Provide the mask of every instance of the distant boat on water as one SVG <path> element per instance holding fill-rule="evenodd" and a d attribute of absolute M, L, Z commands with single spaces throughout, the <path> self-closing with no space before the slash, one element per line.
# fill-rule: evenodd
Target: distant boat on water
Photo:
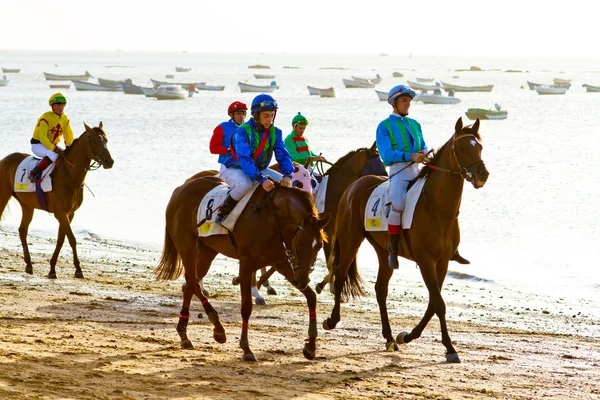
<path fill-rule="evenodd" d="M 122 83 L 121 85 L 125 94 L 143 95 L 144 93 L 141 86 L 135 85 L 134 84 Z"/>
<path fill-rule="evenodd" d="M 184 89 L 179 85 L 161 85 L 156 89 L 155 97 L 159 100 L 183 100 L 188 98 L 189 96 L 188 90 Z"/>
<path fill-rule="evenodd" d="M 600 86 L 596 86 L 587 84 L 583 84 L 582 87 L 586 88 L 586 91 L 589 92 L 600 92 Z"/>
<path fill-rule="evenodd" d="M 1 79 L 0 80 L 0 87 L 4 86 L 8 86 L 9 82 L 11 82 L 7 79 L 6 75 L 3 75 Z"/>
<path fill-rule="evenodd" d="M 275 81 L 272 81 L 270 85 L 253 85 L 241 82 L 237 82 L 239 87 L 241 92 L 274 92 L 274 91 L 279 89 Z"/>
<path fill-rule="evenodd" d="M 15 68 L 2 68 L 2 72 L 5 73 L 18 73 L 22 70 Z"/>
<path fill-rule="evenodd" d="M 355 82 L 370 83 L 378 84 L 381 83 L 382 79 L 380 75 L 378 73 L 375 78 L 365 78 L 353 76 L 351 76 L 352 78 Z"/>
<path fill-rule="evenodd" d="M 491 92 L 494 86 L 495 85 L 475 86 L 462 86 L 446 83 L 442 81 L 441 83 L 444 90 L 448 92 L 452 90 L 456 92 Z"/>
<path fill-rule="evenodd" d="M 110 85 L 119 85 L 124 83 L 127 84 L 132 84 L 132 80 L 131 79 L 117 80 L 113 80 L 101 78 L 99 76 L 98 80 L 98 84 L 107 86 Z"/>
<path fill-rule="evenodd" d="M 375 90 L 375 91 L 377 95 L 379 100 L 382 101 L 387 101 L 388 97 L 388 93 L 386 92 Z"/>
<path fill-rule="evenodd" d="M 162 85 L 178 85 L 185 89 L 186 89 L 191 85 L 195 85 L 196 87 L 207 84 L 205 83 L 207 82 L 170 82 L 160 81 L 152 79 L 150 79 L 151 82 L 155 89 Z"/>
<path fill-rule="evenodd" d="M 567 92 L 568 88 L 563 88 L 551 86 L 547 86 L 543 85 L 541 86 L 537 86 L 533 89 L 540 95 L 563 95 Z"/>
<path fill-rule="evenodd" d="M 373 88 L 375 87 L 375 83 L 373 83 L 367 80 L 365 81 L 359 81 L 347 79 L 342 79 L 343 83 L 346 88 Z"/>
<path fill-rule="evenodd" d="M 49 73 L 43 72 L 46 80 L 49 81 L 85 81 L 93 77 L 87 70 L 84 75 L 60 75 Z"/>
<path fill-rule="evenodd" d="M 393 72 L 392 76 L 398 78 L 405 77 L 403 76 L 405 75 L 400 72 L 394 71 L 396 72 Z"/>
<path fill-rule="evenodd" d="M 102 85 L 80 81 L 75 80 L 72 81 L 74 86 L 77 91 L 99 91 L 120 92 L 124 91 L 121 84 L 115 85 Z"/>
<path fill-rule="evenodd" d="M 255 64 L 257 65 L 251 65 L 247 67 L 250 69 L 269 69 L 272 67 L 265 65 Z"/>
<path fill-rule="evenodd" d="M 335 90 L 333 87 L 327 88 L 318 88 L 310 86 L 307 86 L 310 95 L 317 95 L 321 97 L 335 97 L 336 95 Z"/>
<path fill-rule="evenodd" d="M 406 81 L 409 86 L 409 87 L 415 90 L 435 90 L 436 88 L 440 88 L 441 86 L 439 82 L 437 82 L 433 85 L 430 85 L 422 83 L 410 81 Z"/>
<path fill-rule="evenodd" d="M 175 67 L 177 73 L 178 72 L 188 72 L 192 69 L 191 68 L 179 67 Z"/>
<path fill-rule="evenodd" d="M 66 89 L 70 88 L 70 83 L 65 83 L 67 84 L 50 84 L 49 87 L 55 89 Z"/>
<path fill-rule="evenodd" d="M 253 74 L 256 80 L 257 79 L 275 79 L 275 75 L 267 74 Z"/>

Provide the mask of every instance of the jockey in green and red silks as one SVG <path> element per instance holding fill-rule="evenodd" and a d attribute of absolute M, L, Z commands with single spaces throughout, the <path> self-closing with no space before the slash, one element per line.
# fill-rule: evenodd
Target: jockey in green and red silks
<path fill-rule="evenodd" d="M 291 178 L 294 168 L 290 155 L 286 149 L 282 137 L 282 131 L 274 126 L 274 122 L 278 104 L 270 95 L 262 94 L 255 97 L 251 106 L 252 118 L 237 128 L 232 137 L 231 155 L 226 158 L 224 164 L 227 168 L 220 175 L 232 189 L 219 211 L 216 222 L 221 223 L 237 203 L 252 187 L 254 181 L 259 182 L 268 193 L 274 188 L 274 184 L 268 178 L 281 182 L 282 186 L 291 186 Z M 274 155 L 279 164 L 282 174 L 268 168 Z"/>

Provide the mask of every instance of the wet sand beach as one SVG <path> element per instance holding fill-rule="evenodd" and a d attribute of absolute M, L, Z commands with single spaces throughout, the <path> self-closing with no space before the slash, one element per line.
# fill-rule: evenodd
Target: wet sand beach
<path fill-rule="evenodd" d="M 0 232 L 0 399 L 237 399 L 260 398 L 345 399 L 600 399 L 600 327 L 597 320 L 586 316 L 584 303 L 580 311 L 535 308 L 534 298 L 508 299 L 449 279 L 444 291 L 448 310 L 449 331 L 463 363 L 446 364 L 437 320 L 435 316 L 420 338 L 394 352 L 385 352 L 378 309 L 373 295 L 371 277 L 366 277 L 370 297 L 342 304 L 342 321 L 334 331 L 324 332 L 321 323 L 330 313 L 333 302 L 330 293 L 319 294 L 318 315 L 319 334 L 316 361 L 305 360 L 301 352 L 307 334 L 308 316 L 304 297 L 278 276 L 270 280 L 280 294 L 267 297 L 268 306 L 255 306 L 249 327 L 249 342 L 259 362 L 243 363 L 238 343 L 241 327 L 239 288 L 230 284 L 237 267 L 237 262 L 218 256 L 205 281 L 211 300 L 227 332 L 227 343 L 219 344 L 212 339 L 212 326 L 201 310 L 200 302 L 194 299 L 188 334 L 196 349 L 182 351 L 175 328 L 181 303 L 181 279 L 171 282 L 155 282 L 152 271 L 160 254 L 155 250 L 105 242 L 96 238 L 80 240 L 79 248 L 85 280 L 74 279 L 70 252 L 64 249 L 57 268 L 58 280 L 46 279 L 53 241 L 32 235 L 29 239 L 34 263 L 34 276 L 26 275 L 15 229 L 2 228 Z M 406 286 L 390 294 L 390 318 L 395 335 L 416 325 L 427 304 L 424 288 Z M 324 271 L 315 271 L 314 284 Z"/>

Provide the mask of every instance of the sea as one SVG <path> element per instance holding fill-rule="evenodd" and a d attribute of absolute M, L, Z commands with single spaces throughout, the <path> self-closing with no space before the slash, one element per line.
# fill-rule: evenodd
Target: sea
<path fill-rule="evenodd" d="M 375 89 L 386 92 L 395 85 L 423 78 L 466 86 L 494 84 L 492 92 L 456 93 L 461 102 L 453 105 L 428 105 L 413 101 L 409 115 L 420 122 L 429 148 L 440 148 L 451 136 L 458 118 L 469 124 L 464 112 L 469 108 L 493 108 L 496 103 L 508 112 L 508 119 L 481 121 L 482 155 L 490 174 L 487 184 L 478 190 L 465 183 L 460 211 L 461 253 L 472 262 L 469 266 L 451 263 L 446 285 L 486 291 L 491 302 L 501 302 L 507 310 L 538 308 L 567 315 L 578 312 L 600 321 L 600 170 L 599 157 L 600 93 L 587 93 L 581 84 L 600 85 L 600 59 L 446 57 L 374 54 L 370 55 L 253 54 L 170 52 L 161 53 L 118 51 L 106 52 L 14 51 L 0 50 L 0 67 L 22 69 L 19 74 L 6 74 L 11 83 L 0 89 L 0 158 L 14 152 L 30 153 L 29 141 L 38 117 L 48 109 L 48 97 L 58 90 L 50 88 L 42 73 L 83 74 L 87 71 L 95 78 L 130 79 L 137 85 L 150 86 L 149 78 L 167 81 L 166 75 L 175 75 L 174 80 L 226 86 L 223 92 L 202 91 L 183 101 L 160 101 L 147 97 L 109 92 L 80 92 L 72 88 L 59 90 L 68 98 L 67 113 L 76 136 L 84 131 L 84 123 L 96 127 L 101 121 L 109 139 L 108 146 L 115 161 L 113 169 L 91 171 L 86 178 L 85 200 L 72 225 L 78 238 L 92 237 L 161 252 L 165 224 L 164 212 L 172 191 L 197 171 L 218 168 L 216 157 L 209 152 L 209 140 L 215 126 L 228 118 L 225 110 L 235 99 L 250 104 L 255 94 L 240 92 L 237 83 L 270 84 L 270 80 L 256 80 L 252 74 L 273 74 L 280 89 L 273 93 L 280 106 L 275 123 L 286 134 L 291 131 L 291 118 L 300 111 L 310 122 L 305 135 L 312 149 L 332 162 L 354 149 L 373 145 L 377 123 L 390 114 L 391 108 L 385 101 L 379 101 L 374 89 L 346 89 L 342 83 L 342 78 L 382 76 L 383 80 Z M 58 224 L 50 214 L 37 211 L 30 228 L 33 235 L 54 239 Z M 554 78 L 571 79 L 572 85 L 565 95 L 539 95 L 527 87 L 527 81 L 551 85 Z M 404 282 L 423 285 L 417 267 L 404 259 L 390 286 Z M 359 253 L 359 269 L 369 277 L 377 276 L 377 258 L 366 241 Z M 0 224 L 1 230 L 16 232 L 21 217 L 19 205 L 14 199 Z M 307 86 L 336 88 L 337 98 L 322 98 L 308 94 Z M 324 276 L 323 256 L 315 275 Z M 176 73 L 175 66 L 191 68 L 190 72 Z M 267 65 L 271 69 L 249 69 L 254 64 Z M 405 74 L 402 78 L 391 77 L 395 71 Z M 473 65 L 482 71 L 469 71 Z"/>

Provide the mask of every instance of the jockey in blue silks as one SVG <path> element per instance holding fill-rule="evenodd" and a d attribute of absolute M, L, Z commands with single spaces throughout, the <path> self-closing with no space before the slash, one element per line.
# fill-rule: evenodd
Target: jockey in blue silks
<path fill-rule="evenodd" d="M 227 169 L 221 173 L 221 176 L 232 189 L 220 209 L 216 219 L 216 223 L 222 223 L 238 202 L 252 187 L 254 181 L 262 185 L 263 189 L 268 192 L 274 189 L 274 184 L 269 178 L 280 182 L 282 186 L 291 186 L 291 178 L 294 167 L 290 155 L 286 149 L 282 137 L 282 131 L 274 126 L 274 122 L 278 106 L 274 98 L 266 94 L 260 94 L 253 99 L 251 106 L 252 119 L 237 128 L 232 136 L 231 151 L 223 163 Z M 282 174 L 268 168 L 272 158 L 273 154 L 280 167 Z"/>

